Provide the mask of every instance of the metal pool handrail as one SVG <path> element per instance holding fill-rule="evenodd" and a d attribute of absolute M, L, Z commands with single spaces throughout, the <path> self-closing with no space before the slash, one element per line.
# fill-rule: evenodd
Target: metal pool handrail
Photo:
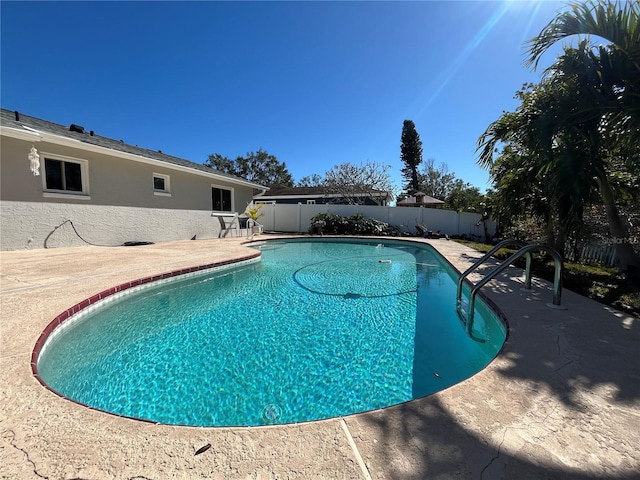
<path fill-rule="evenodd" d="M 461 302 L 462 288 L 464 280 L 471 272 L 477 268 L 501 248 L 508 246 L 516 246 L 520 248 L 525 245 L 523 242 L 511 239 L 507 239 L 500 242 L 472 265 L 463 273 L 461 275 L 458 281 L 456 299 L 456 306 L 460 307 Z M 530 264 L 531 256 L 529 252 L 527 255 L 527 270 L 529 274 L 525 281 L 526 285 L 526 288 L 530 288 Z"/>
<path fill-rule="evenodd" d="M 554 260 L 554 274 L 553 297 L 552 304 L 546 304 L 553 308 L 558 308 L 562 309 L 561 302 L 561 297 L 563 266 L 563 261 L 559 253 L 552 248 L 541 244 L 531 244 L 523 247 L 508 258 L 485 276 L 470 292 L 467 317 L 467 333 L 472 336 L 472 330 L 475 306 L 475 297 L 480 289 L 497 275 L 507 268 L 516 260 L 524 255 L 528 255 L 527 268 L 526 276 L 529 280 L 530 286 L 530 252 L 543 250 L 550 254 Z M 459 303 L 457 308 L 458 314 L 462 313 Z"/>

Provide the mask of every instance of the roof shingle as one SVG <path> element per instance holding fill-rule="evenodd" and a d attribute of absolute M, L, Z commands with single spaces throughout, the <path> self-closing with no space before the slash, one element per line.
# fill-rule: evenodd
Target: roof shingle
<path fill-rule="evenodd" d="M 234 180 L 238 180 L 249 183 L 253 183 L 241 178 L 215 170 L 207 166 L 186 160 L 154 150 L 143 148 L 125 143 L 121 141 L 98 135 L 91 131 L 84 130 L 83 132 L 73 131 L 69 127 L 26 115 L 22 113 L 1 108 L 0 125 L 20 129 L 27 127 L 41 132 L 69 138 L 93 145 L 102 147 L 116 151 L 132 154 L 159 161 L 225 177 Z M 258 184 L 253 184 L 258 188 Z"/>

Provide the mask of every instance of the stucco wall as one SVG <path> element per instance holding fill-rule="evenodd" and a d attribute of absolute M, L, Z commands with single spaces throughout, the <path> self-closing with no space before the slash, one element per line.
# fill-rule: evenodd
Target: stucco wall
<path fill-rule="evenodd" d="M 156 243 L 167 241 L 210 238 L 217 238 L 220 231 L 219 219 L 211 216 L 210 211 L 196 210 L 160 209 L 113 206 L 101 206 L 35 202 L 19 202 L 3 201 L 0 205 L 0 219 L 2 230 L 0 237 L 0 249 L 5 250 L 31 249 L 88 245 L 78 237 L 67 220 L 71 220 L 79 234 L 87 241 L 93 244 L 107 246 L 115 246 L 132 241 L 148 241 Z"/>
<path fill-rule="evenodd" d="M 112 155 L 87 151 L 81 149 L 57 145 L 46 142 L 39 142 L 35 144 L 41 157 L 41 175 L 34 177 L 30 171 L 27 156 L 32 143 L 3 136 L 1 145 L 0 168 L 2 172 L 0 188 L 0 196 L 2 200 L 13 201 L 141 207 L 163 209 L 212 210 L 211 185 L 234 190 L 232 211 L 243 212 L 252 197 L 252 188 L 234 185 L 224 179 L 203 176 L 156 165 L 147 164 L 119 158 L 116 152 Z M 48 154 L 88 161 L 88 191 L 90 199 L 66 194 L 64 198 L 51 198 L 43 194 L 44 157 Z M 170 176 L 170 196 L 155 195 L 153 188 L 153 173 Z"/>
<path fill-rule="evenodd" d="M 0 146 L 0 249 L 7 250 L 86 245 L 65 221 L 71 220 L 81 236 L 89 242 L 100 245 L 120 245 L 125 242 L 138 241 L 158 242 L 196 238 L 217 238 L 220 231 L 219 219 L 211 216 L 212 203 L 211 190 L 213 186 L 232 190 L 232 211 L 242 214 L 252 197 L 252 188 L 231 183 L 226 179 L 177 170 L 167 167 L 120 158 L 117 152 L 96 153 L 79 148 L 58 145 L 44 141 L 34 143 L 41 157 L 41 176 L 33 176 L 29 168 L 28 153 L 32 142 L 3 136 Z M 43 186 L 44 160 L 48 153 L 55 157 L 88 161 L 88 195 L 47 195 Z M 153 194 L 153 174 L 169 175 L 171 196 Z"/>

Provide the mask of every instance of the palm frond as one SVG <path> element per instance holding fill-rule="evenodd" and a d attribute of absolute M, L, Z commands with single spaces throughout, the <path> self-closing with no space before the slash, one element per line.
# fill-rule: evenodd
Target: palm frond
<path fill-rule="evenodd" d="M 529 56 L 525 63 L 536 68 L 541 57 L 551 46 L 561 40 L 574 35 L 595 36 L 602 38 L 624 52 L 636 69 L 640 70 L 640 3 L 635 1 L 621 2 L 609 0 L 592 0 L 584 3 L 575 2 L 570 4 L 570 10 L 559 14 L 542 30 L 538 36 L 528 41 L 529 49 Z"/>

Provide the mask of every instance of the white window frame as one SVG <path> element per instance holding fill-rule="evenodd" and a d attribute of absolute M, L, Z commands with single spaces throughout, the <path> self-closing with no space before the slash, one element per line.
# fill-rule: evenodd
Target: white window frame
<path fill-rule="evenodd" d="M 40 154 L 42 159 L 41 164 L 41 173 L 43 192 L 43 197 L 48 198 L 72 198 L 86 200 L 90 200 L 89 179 L 89 161 L 82 159 L 43 152 L 41 150 Z M 46 175 L 46 159 L 79 164 L 81 168 L 81 173 L 82 191 L 73 191 L 53 189 L 47 188 Z"/>
<path fill-rule="evenodd" d="M 170 180 L 170 176 L 165 174 L 153 173 L 152 176 L 152 183 L 153 191 L 154 195 L 159 196 L 171 196 Z M 155 187 L 155 178 L 160 178 L 164 180 L 164 190 L 157 190 Z"/>
<path fill-rule="evenodd" d="M 211 184 L 211 189 L 215 188 L 223 190 L 227 190 L 231 192 L 231 208 L 229 211 L 223 210 L 213 210 L 213 204 L 212 207 L 212 212 L 229 214 L 235 212 L 235 194 L 234 189 L 233 187 L 225 186 L 217 184 Z"/>
<path fill-rule="evenodd" d="M 307 200 L 307 205 L 314 205 L 316 204 L 316 200 L 314 199 L 310 200 Z"/>

